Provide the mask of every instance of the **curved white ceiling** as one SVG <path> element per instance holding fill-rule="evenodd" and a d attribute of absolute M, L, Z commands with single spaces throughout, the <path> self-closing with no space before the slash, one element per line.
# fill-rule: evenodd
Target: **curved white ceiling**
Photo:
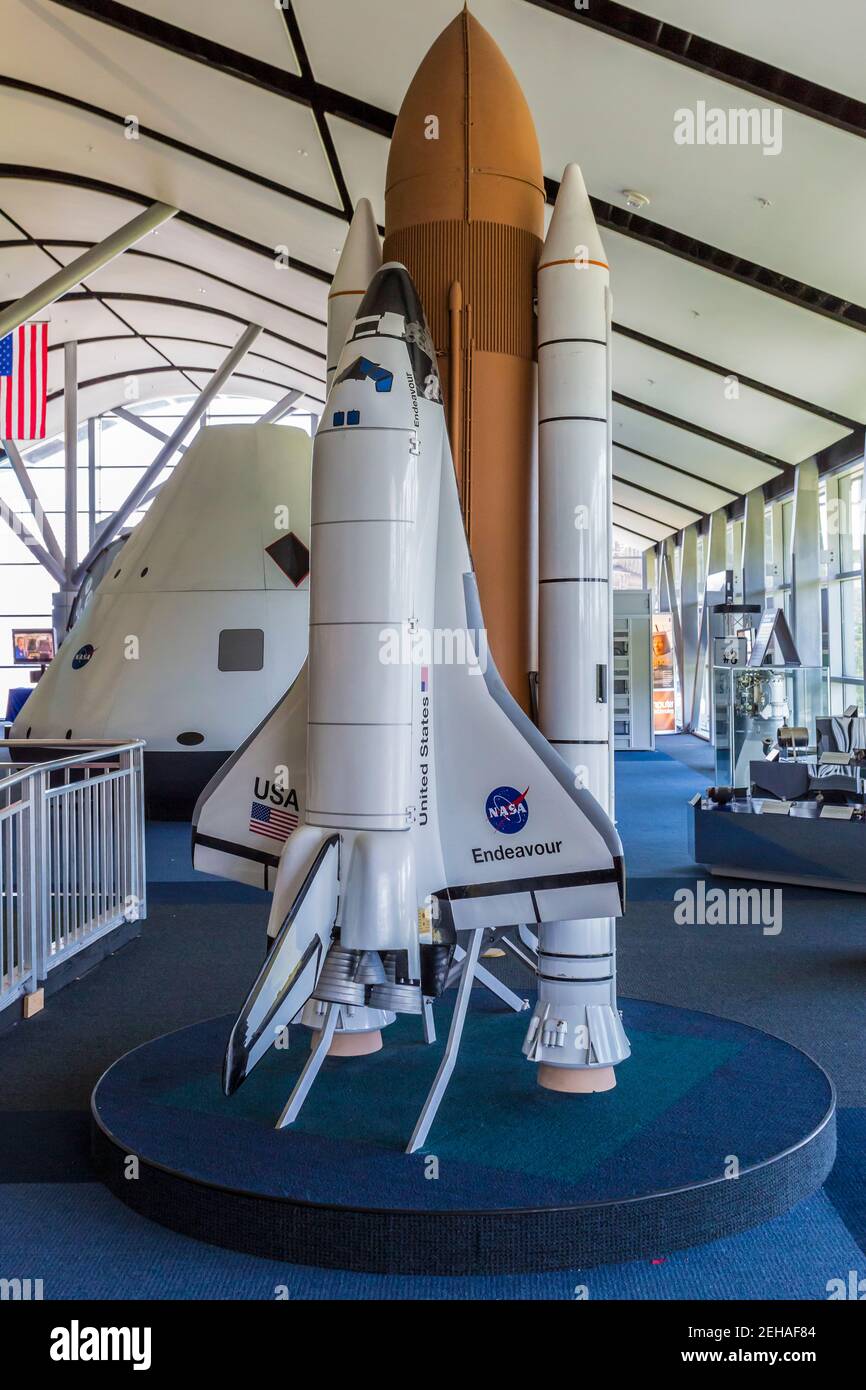
<path fill-rule="evenodd" d="M 264 329 L 235 379 L 238 388 L 271 400 L 293 387 L 315 404 L 324 402 L 325 299 L 346 230 L 341 179 L 352 201 L 368 195 L 381 221 L 389 123 L 424 52 L 460 7 L 456 0 L 294 0 L 301 42 L 296 52 L 279 5 L 219 0 L 147 0 L 112 8 L 112 25 L 59 0 L 2 0 L 4 44 L 0 53 L 0 302 L 13 300 L 159 198 L 181 213 L 52 308 L 49 389 L 62 387 L 62 342 L 78 339 L 82 417 L 117 405 L 135 377 L 143 400 L 203 384 L 250 321 Z M 683 147 L 673 141 L 674 112 L 702 101 L 725 108 L 768 105 L 742 88 L 525 0 L 473 0 L 472 9 L 497 39 L 517 72 L 536 118 L 546 174 L 557 180 L 566 161 L 580 160 L 592 196 L 614 207 L 615 228 L 602 226 L 614 288 L 615 455 L 617 526 L 648 543 L 845 438 L 866 418 L 866 331 L 845 317 L 844 305 L 866 306 L 862 229 L 866 218 L 866 141 L 822 119 L 784 108 L 782 151 L 773 158 L 752 147 Z M 821 11 L 821 45 L 814 42 L 816 13 L 811 0 L 730 0 L 635 0 L 631 7 L 847 95 L 866 99 L 861 60 L 866 12 L 859 0 L 835 0 Z M 622 213 L 626 186 L 649 194 L 648 227 L 630 226 Z M 368 120 L 330 111 L 324 87 L 375 107 Z M 195 60 L 190 35 L 218 44 L 205 62 Z M 49 405 L 49 420 L 60 422 L 60 397 Z M 138 122 L 137 139 L 126 138 L 128 117 Z M 144 21 L 150 35 L 128 31 Z"/>

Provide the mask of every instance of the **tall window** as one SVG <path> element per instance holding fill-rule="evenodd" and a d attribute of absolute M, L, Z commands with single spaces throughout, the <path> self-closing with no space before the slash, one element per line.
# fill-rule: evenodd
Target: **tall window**
<path fill-rule="evenodd" d="M 630 541 L 622 539 L 614 533 L 612 564 L 612 584 L 615 589 L 631 588 L 635 589 L 643 587 L 643 552 Z"/>

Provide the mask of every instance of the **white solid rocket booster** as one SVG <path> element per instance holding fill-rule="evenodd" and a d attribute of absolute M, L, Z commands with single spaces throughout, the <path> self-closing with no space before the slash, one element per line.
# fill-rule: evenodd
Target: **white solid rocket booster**
<path fill-rule="evenodd" d="M 613 816 L 612 723 L 609 684 L 612 661 L 611 526 L 611 408 L 609 268 L 579 166 L 571 163 L 565 171 L 541 259 L 538 279 L 539 441 L 539 715 L 542 731 L 574 772 L 577 785 L 587 787 L 609 815 Z M 599 919 L 542 923 L 539 932 L 539 996 L 526 1044 L 527 1056 L 541 1063 L 539 1082 L 555 1089 L 590 1091 L 614 1086 L 613 1065 L 630 1054 L 616 1005 L 615 920 Z M 570 1046 L 576 1033 L 586 1041 L 583 1050 Z"/>
<path fill-rule="evenodd" d="M 381 245 L 372 205 L 368 199 L 362 197 L 358 202 L 345 241 L 328 297 L 327 316 L 327 361 L 326 392 L 330 391 L 337 364 L 361 302 L 372 278 L 381 265 Z"/>

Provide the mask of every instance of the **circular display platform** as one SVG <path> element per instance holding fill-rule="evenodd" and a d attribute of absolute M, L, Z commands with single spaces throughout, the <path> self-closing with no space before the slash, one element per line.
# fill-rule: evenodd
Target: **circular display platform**
<path fill-rule="evenodd" d="M 454 1076 L 424 1150 L 409 1157 L 403 1151 L 439 1062 L 454 992 L 435 1007 L 439 1042 L 425 1046 L 420 1018 L 401 1017 L 384 1032 L 385 1048 L 370 1056 L 327 1059 L 296 1123 L 282 1132 L 272 1128 L 308 1055 L 309 1032 L 292 1027 L 289 1049 L 270 1052 L 232 1099 L 222 1096 L 219 1071 L 232 1017 L 213 1019 L 157 1039 L 125 1055 L 104 1074 L 93 1092 L 93 1145 L 99 1173 L 117 1197 L 145 1216 L 199 1240 L 294 1263 L 379 1273 L 498 1274 L 573 1268 L 659 1255 L 740 1231 L 784 1212 L 822 1185 L 836 1156 L 833 1085 L 820 1067 L 797 1049 L 760 1031 L 712 1016 L 641 1001 L 620 1001 L 633 1056 L 618 1067 L 616 1089 L 586 1097 L 543 1090 L 520 1050 L 528 1015 L 509 1013 L 488 992 L 475 988 Z M 130 1181 L 129 1155 L 138 1156 L 138 1177 Z"/>

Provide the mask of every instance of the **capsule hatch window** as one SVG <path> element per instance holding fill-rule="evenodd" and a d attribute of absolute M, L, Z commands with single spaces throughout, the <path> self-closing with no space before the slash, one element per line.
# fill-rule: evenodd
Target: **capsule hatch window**
<path fill-rule="evenodd" d="M 252 671 L 259 671 L 263 669 L 264 661 L 264 632 L 260 629 L 223 629 L 219 635 L 218 658 L 218 669 L 223 672 Z"/>

